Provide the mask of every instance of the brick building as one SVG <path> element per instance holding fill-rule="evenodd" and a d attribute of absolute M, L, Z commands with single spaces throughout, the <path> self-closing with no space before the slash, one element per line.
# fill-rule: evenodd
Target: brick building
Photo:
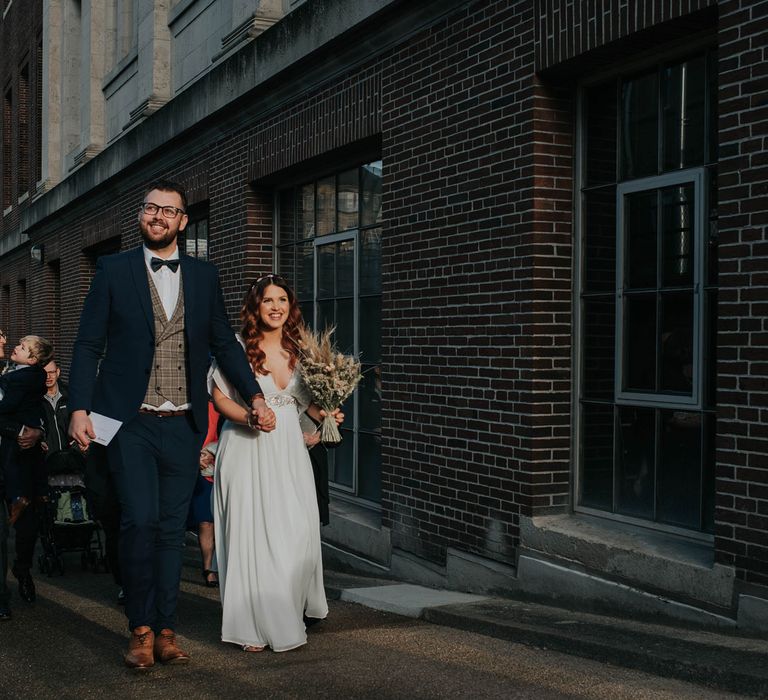
<path fill-rule="evenodd" d="M 273 0 L 110 0 L 3 0 L 1 72 L 4 99 L 0 241 L 0 320 L 13 336 L 30 329 L 55 339 L 65 372 L 82 302 L 97 256 L 137 245 L 136 212 L 143 184 L 161 173 L 186 183 L 191 203 L 185 250 L 218 263 L 233 323 L 248 279 L 273 268 L 293 279 L 306 317 L 316 325 L 337 323 L 339 344 L 364 360 L 365 380 L 347 409 L 346 439 L 332 458 L 333 521 L 324 531 L 327 561 L 422 583 L 660 614 L 712 625 L 768 628 L 768 297 L 766 79 L 767 0 L 720 0 L 546 0 Z"/>

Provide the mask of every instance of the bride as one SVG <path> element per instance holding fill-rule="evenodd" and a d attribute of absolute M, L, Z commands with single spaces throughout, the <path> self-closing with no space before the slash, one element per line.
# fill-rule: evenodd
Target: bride
<path fill-rule="evenodd" d="M 232 386 L 214 363 L 209 376 L 209 386 L 216 408 L 226 419 L 218 444 L 214 490 L 214 515 L 221 598 L 223 608 L 222 641 L 240 644 L 245 651 L 261 651 L 268 646 L 278 653 L 306 644 L 305 618 L 326 618 L 328 611 L 323 582 L 318 509 L 312 469 L 298 417 L 303 410 L 319 421 L 325 414 L 311 402 L 298 368 L 298 329 L 303 322 L 294 292 L 283 278 L 269 274 L 256 280 L 248 291 L 241 312 L 241 341 L 270 408 L 274 411 L 277 427 L 269 434 L 253 429 L 251 415 Z M 336 410 L 334 414 L 339 424 L 344 416 Z"/>

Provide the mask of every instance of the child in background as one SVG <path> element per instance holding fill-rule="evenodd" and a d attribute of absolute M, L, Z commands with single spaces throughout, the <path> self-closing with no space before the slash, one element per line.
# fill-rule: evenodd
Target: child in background
<path fill-rule="evenodd" d="M 13 419 L 25 426 L 21 430 L 26 430 L 28 426 L 42 429 L 42 413 L 41 400 L 47 392 L 45 367 L 53 355 L 53 346 L 41 336 L 29 335 L 22 338 L 9 358 L 18 368 L 0 376 L 0 417 Z M 5 483 L 6 498 L 9 503 L 9 523 L 14 524 L 36 493 L 42 497 L 47 491 L 47 482 L 44 462 L 39 446 L 22 451 L 16 441 L 3 439 L 0 445 L 0 461 Z"/>

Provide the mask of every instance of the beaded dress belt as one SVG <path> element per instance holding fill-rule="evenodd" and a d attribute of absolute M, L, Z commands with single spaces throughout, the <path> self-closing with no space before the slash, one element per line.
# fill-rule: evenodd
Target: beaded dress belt
<path fill-rule="evenodd" d="M 186 410 L 154 410 L 146 408 L 140 408 L 139 413 L 143 414 L 152 415 L 158 417 L 174 417 L 186 415 L 192 411 Z"/>
<path fill-rule="evenodd" d="M 281 407 L 285 406 L 296 405 L 296 401 L 294 397 L 286 394 L 267 394 L 264 398 L 266 405 L 272 407 Z"/>

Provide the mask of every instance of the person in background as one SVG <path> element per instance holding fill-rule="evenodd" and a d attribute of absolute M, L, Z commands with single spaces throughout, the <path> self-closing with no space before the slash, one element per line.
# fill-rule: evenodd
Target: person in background
<path fill-rule="evenodd" d="M 215 539 L 212 506 L 212 497 L 215 457 L 221 420 L 211 401 L 209 407 L 209 428 L 200 453 L 199 472 L 192 498 L 187 526 L 190 531 L 197 532 L 202 561 L 202 574 L 205 587 L 218 588 L 218 575 L 215 562 Z"/>
<path fill-rule="evenodd" d="M 16 372 L 6 372 L 0 379 L 0 392 L 4 393 L 0 404 L 4 405 L 5 411 L 0 412 L 0 509 L 0 621 L 10 619 L 9 592 L 7 585 L 9 519 L 6 505 L 8 496 L 6 479 L 7 469 L 33 467 L 38 463 L 42 463 L 42 454 L 38 445 L 43 436 L 43 432 L 40 420 L 39 402 L 44 390 L 44 379 L 36 390 L 43 389 L 37 397 L 38 409 L 33 410 L 20 386 L 30 380 L 35 385 L 36 372 L 25 374 L 20 370 Z M 38 521 L 34 508 L 23 507 L 16 515 L 14 522 L 16 545 L 16 560 L 13 566 L 13 572 L 19 583 L 19 596 L 31 604 L 36 598 L 35 586 L 30 572 L 38 530 Z M 0 330 L 0 359 L 5 357 L 6 334 Z M 28 501 L 33 495 L 45 496 L 47 491 L 36 495 L 36 479 L 31 479 L 31 489 Z M 24 410 L 11 411 L 14 406 L 19 409 L 23 404 Z M 27 474 L 21 473 L 22 482 Z"/>

